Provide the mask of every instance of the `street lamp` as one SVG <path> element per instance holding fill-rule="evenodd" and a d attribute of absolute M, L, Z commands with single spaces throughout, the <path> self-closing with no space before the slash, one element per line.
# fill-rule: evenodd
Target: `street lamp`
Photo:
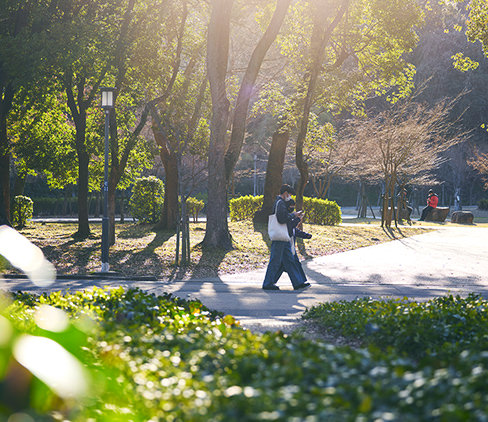
<path fill-rule="evenodd" d="M 116 88 L 102 87 L 101 90 L 101 106 L 105 112 L 105 145 L 104 168 L 103 204 L 102 235 L 102 244 L 101 259 L 102 261 L 101 272 L 109 272 L 109 265 L 108 261 L 109 253 L 108 230 L 109 226 L 108 211 L 108 172 L 109 150 L 109 122 L 110 110 L 114 108 L 114 92 Z"/>

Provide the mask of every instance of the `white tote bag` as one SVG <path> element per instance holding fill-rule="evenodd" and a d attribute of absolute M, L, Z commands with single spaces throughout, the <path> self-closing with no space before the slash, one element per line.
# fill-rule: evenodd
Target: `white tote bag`
<path fill-rule="evenodd" d="M 286 224 L 280 224 L 277 219 L 276 215 L 277 201 L 276 203 L 274 213 L 269 216 L 268 221 L 268 234 L 272 242 L 273 241 L 289 241 L 291 240 L 288 232 L 288 228 Z"/>

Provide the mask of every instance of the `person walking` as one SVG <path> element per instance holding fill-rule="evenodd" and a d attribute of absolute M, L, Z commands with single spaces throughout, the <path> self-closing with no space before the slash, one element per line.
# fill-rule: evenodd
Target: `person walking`
<path fill-rule="evenodd" d="M 287 226 L 291 239 L 291 247 L 293 258 L 293 262 L 297 270 L 301 285 L 307 282 L 307 278 L 305 274 L 297 253 L 296 248 L 296 238 L 311 239 L 312 235 L 308 233 L 301 230 L 297 227 L 303 218 L 303 213 L 301 218 L 296 217 L 288 221 Z M 295 202 L 292 198 L 286 202 L 287 210 L 288 214 L 292 214 L 294 210 Z M 283 263 L 275 276 L 274 283 L 277 283 L 282 274 L 282 273 L 286 271 Z"/>
<path fill-rule="evenodd" d="M 310 283 L 304 282 L 299 270 L 295 262 L 294 256 L 291 249 L 292 245 L 290 240 L 286 241 L 274 240 L 271 244 L 270 258 L 262 288 L 265 290 L 280 290 L 276 284 L 283 270 L 287 272 L 290 278 L 294 290 L 301 290 L 310 287 Z M 273 209 L 279 224 L 286 224 L 290 223 L 296 225 L 296 219 L 301 220 L 304 212 L 295 212 L 289 213 L 287 209 L 286 201 L 289 201 L 295 192 L 291 186 L 285 184 L 280 187 L 280 193 L 276 199 Z M 293 234 L 288 231 L 291 239 Z"/>
<path fill-rule="evenodd" d="M 434 193 L 432 189 L 430 189 L 428 193 L 427 204 L 427 205 L 422 211 L 420 219 L 417 221 L 424 221 L 430 211 L 436 208 L 438 204 L 438 198 L 437 194 Z"/>

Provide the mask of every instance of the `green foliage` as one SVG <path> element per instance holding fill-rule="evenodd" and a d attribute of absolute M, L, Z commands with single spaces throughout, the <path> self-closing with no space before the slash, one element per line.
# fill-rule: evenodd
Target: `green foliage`
<path fill-rule="evenodd" d="M 13 198 L 12 215 L 12 222 L 15 227 L 19 228 L 23 228 L 26 224 L 28 219 L 32 218 L 33 212 L 33 202 L 30 197 L 19 195 Z"/>
<path fill-rule="evenodd" d="M 263 195 L 257 196 L 248 195 L 234 198 L 229 201 L 230 217 L 230 221 L 239 221 L 248 219 L 252 219 L 255 213 L 261 209 L 263 201 Z"/>
<path fill-rule="evenodd" d="M 322 199 L 305 197 L 303 210 L 305 214 L 304 222 L 311 224 L 328 225 L 336 225 L 341 223 L 341 212 L 340 208 L 336 202 Z M 249 195 L 229 200 L 230 216 L 231 221 L 238 221 L 248 219 L 252 219 L 255 213 L 262 208 L 263 196 L 256 196 Z"/>
<path fill-rule="evenodd" d="M 370 298 L 362 298 L 349 302 L 345 301 L 321 304 L 305 311 L 304 318 L 316 320 L 322 326 L 348 337 L 358 339 L 385 350 L 390 349 L 396 354 L 408 356 L 417 359 L 431 359 L 438 362 L 449 362 L 457 357 L 461 351 L 480 352 L 488 348 L 488 302 L 478 295 L 471 294 L 466 298 L 449 296 L 437 298 L 427 302 L 412 302 L 405 299 L 391 300 L 374 300 Z"/>
<path fill-rule="evenodd" d="M 488 210 L 488 199 L 481 199 L 478 204 L 478 208 L 481 210 Z"/>
<path fill-rule="evenodd" d="M 209 311 L 199 302 L 176 299 L 167 294 L 158 297 L 135 289 L 94 290 L 72 293 L 57 292 L 40 296 L 17 292 L 0 317 L 2 340 L 0 347 L 0 378 L 4 387 L 0 392 L 0 417 L 7 419 L 13 411 L 8 393 L 12 383 L 18 380 L 15 349 L 24 334 L 50 338 L 82 363 L 87 373 L 87 395 L 76 400 L 56 397 L 51 386 L 27 375 L 16 397 L 24 399 L 23 411 L 40 421 L 53 411 L 63 415 L 63 420 L 144 421 L 226 421 L 357 420 L 450 421 L 483 420 L 488 410 L 485 398 L 488 354 L 459 349 L 459 356 L 446 366 L 426 366 L 410 359 L 384 355 L 373 350 L 356 350 L 309 341 L 297 336 L 285 336 L 280 333 L 253 334 L 237 327 L 233 318 Z M 39 316 L 39 305 L 48 305 L 65 311 L 69 318 L 62 331 L 49 331 Z M 56 374 L 56 363 L 44 356 L 40 361 Z M 474 306 L 486 306 L 473 296 L 470 303 Z M 482 316 L 481 325 L 487 325 L 482 310 L 474 308 Z"/>
<path fill-rule="evenodd" d="M 155 223 L 159 221 L 159 219 L 163 205 L 164 195 L 164 186 L 162 181 L 154 176 L 153 176 L 136 179 L 133 189 L 129 204 L 132 216 L 145 223 Z"/>
<path fill-rule="evenodd" d="M 326 199 L 310 198 L 305 197 L 303 208 L 305 215 L 304 221 L 310 224 L 329 225 L 337 225 L 341 223 L 341 210 L 337 203 Z"/>
<path fill-rule="evenodd" d="M 0 273 L 1 273 L 7 269 L 9 264 L 8 262 L 4 257 L 0 255 Z"/>
<path fill-rule="evenodd" d="M 200 212 L 201 212 L 205 205 L 203 201 L 192 197 L 188 197 L 186 202 L 188 215 L 190 215 L 193 217 L 194 221 L 198 221 L 198 216 Z"/>

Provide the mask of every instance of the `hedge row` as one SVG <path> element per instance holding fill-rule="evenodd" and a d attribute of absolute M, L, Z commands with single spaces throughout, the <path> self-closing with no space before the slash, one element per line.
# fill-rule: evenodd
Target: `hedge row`
<path fill-rule="evenodd" d="M 486 199 L 482 199 L 479 201 L 478 208 L 481 210 L 488 210 L 488 198 Z"/>
<path fill-rule="evenodd" d="M 303 210 L 305 214 L 304 222 L 311 224 L 328 225 L 336 225 L 341 223 L 341 212 L 340 208 L 336 202 L 322 199 L 305 197 L 304 202 Z M 230 217 L 231 221 L 236 221 L 252 219 L 255 213 L 261 209 L 263 201 L 263 196 L 253 196 L 249 195 L 231 199 L 229 203 L 230 209 Z"/>
<path fill-rule="evenodd" d="M 229 201 L 230 216 L 230 220 L 233 221 L 249 220 L 253 218 L 254 214 L 262 208 L 263 200 L 263 195 L 256 196 L 248 195 L 234 198 Z"/>

